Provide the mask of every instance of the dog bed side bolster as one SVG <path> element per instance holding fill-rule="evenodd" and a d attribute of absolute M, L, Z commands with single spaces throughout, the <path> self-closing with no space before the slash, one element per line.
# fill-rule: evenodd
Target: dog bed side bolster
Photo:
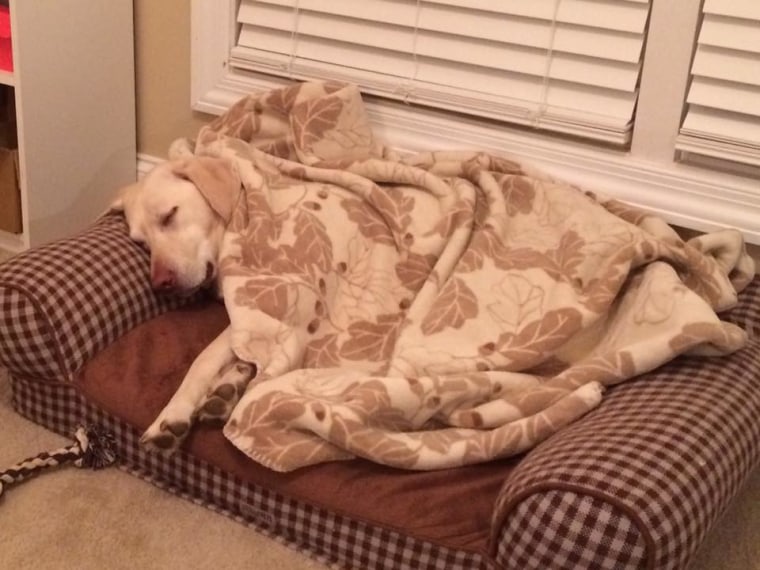
<path fill-rule="evenodd" d="M 26 251 L 0 265 L 0 364 L 13 374 L 29 378 L 52 379 L 69 381 L 77 370 L 98 351 L 135 326 L 168 310 L 191 301 L 156 296 L 149 285 L 149 256 L 128 238 L 126 225 L 121 215 L 109 214 L 102 217 L 81 234 Z"/>
<path fill-rule="evenodd" d="M 609 389 L 599 407 L 532 450 L 506 478 L 493 509 L 490 554 L 501 568 L 576 568 L 581 567 L 678 569 L 687 567 L 705 537 L 760 462 L 760 336 L 760 276 L 739 295 L 739 305 L 720 316 L 746 329 L 750 340 L 745 348 L 723 357 L 684 356 L 628 382 Z"/>

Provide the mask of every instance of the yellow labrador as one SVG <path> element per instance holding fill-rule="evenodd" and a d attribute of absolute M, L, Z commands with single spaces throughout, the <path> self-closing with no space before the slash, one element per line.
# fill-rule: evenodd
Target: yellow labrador
<path fill-rule="evenodd" d="M 153 289 L 163 294 L 189 295 L 202 288 L 215 286 L 218 272 L 218 259 L 224 233 L 240 193 L 240 180 L 230 165 L 225 160 L 209 157 L 193 157 L 159 164 L 135 184 L 124 189 L 111 207 L 124 213 L 131 238 L 150 252 L 150 278 Z M 239 361 L 230 349 L 228 328 L 204 349 L 190 367 L 177 391 L 140 440 L 147 446 L 162 451 L 174 451 L 187 434 L 194 420 L 226 420 L 244 389 L 256 372 L 252 365 Z"/>

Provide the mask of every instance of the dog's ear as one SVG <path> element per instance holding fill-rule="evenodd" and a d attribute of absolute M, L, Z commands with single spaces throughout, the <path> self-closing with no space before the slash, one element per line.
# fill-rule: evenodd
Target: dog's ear
<path fill-rule="evenodd" d="M 240 193 L 241 180 L 230 164 L 225 160 L 218 158 L 202 156 L 185 159 L 176 162 L 171 171 L 177 176 L 188 180 L 194 183 L 214 211 L 224 220 L 225 224 L 230 222 L 234 208 Z"/>

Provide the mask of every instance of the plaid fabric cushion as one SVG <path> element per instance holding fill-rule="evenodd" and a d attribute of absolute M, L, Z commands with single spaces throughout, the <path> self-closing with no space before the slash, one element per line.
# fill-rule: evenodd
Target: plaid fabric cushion
<path fill-rule="evenodd" d="M 119 215 L 107 215 L 98 220 L 89 230 L 80 235 L 25 252 L 0 265 L 0 364 L 12 372 L 26 377 L 68 379 L 96 352 L 139 323 L 188 301 L 158 297 L 151 291 L 148 275 L 148 255 L 129 240 L 123 218 Z"/>
<path fill-rule="evenodd" d="M 494 515 L 492 550 L 505 568 L 617 568 L 642 567 L 662 569 L 685 568 L 710 528 L 760 459 L 760 333 L 760 280 L 756 279 L 741 295 L 741 303 L 725 317 L 746 328 L 751 334 L 750 346 L 725 358 L 704 359 L 683 357 L 655 371 L 611 389 L 599 408 L 529 453 L 503 488 Z"/>
<path fill-rule="evenodd" d="M 512 565 L 507 568 L 592 568 L 613 570 L 644 567 L 646 546 L 637 526 L 633 521 L 604 499 L 588 495 L 586 491 L 574 492 L 568 489 L 556 489 L 530 495 L 517 504 L 504 532 L 508 535 L 522 537 L 517 543 L 499 542 L 497 556 L 501 560 L 510 560 Z M 564 513 L 561 518 L 556 513 Z"/>

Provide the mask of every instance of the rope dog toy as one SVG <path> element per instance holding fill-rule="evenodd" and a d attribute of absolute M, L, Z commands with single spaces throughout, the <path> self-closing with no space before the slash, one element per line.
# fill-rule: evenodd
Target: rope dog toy
<path fill-rule="evenodd" d="M 82 468 L 101 469 L 110 465 L 117 459 L 114 447 L 115 440 L 113 435 L 98 426 L 91 426 L 85 427 L 79 426 L 74 435 L 76 442 L 72 445 L 49 452 L 43 452 L 33 457 L 24 460 L 3 471 L 0 471 L 0 497 L 6 487 L 37 475 L 46 469 L 73 462 L 75 466 Z"/>

